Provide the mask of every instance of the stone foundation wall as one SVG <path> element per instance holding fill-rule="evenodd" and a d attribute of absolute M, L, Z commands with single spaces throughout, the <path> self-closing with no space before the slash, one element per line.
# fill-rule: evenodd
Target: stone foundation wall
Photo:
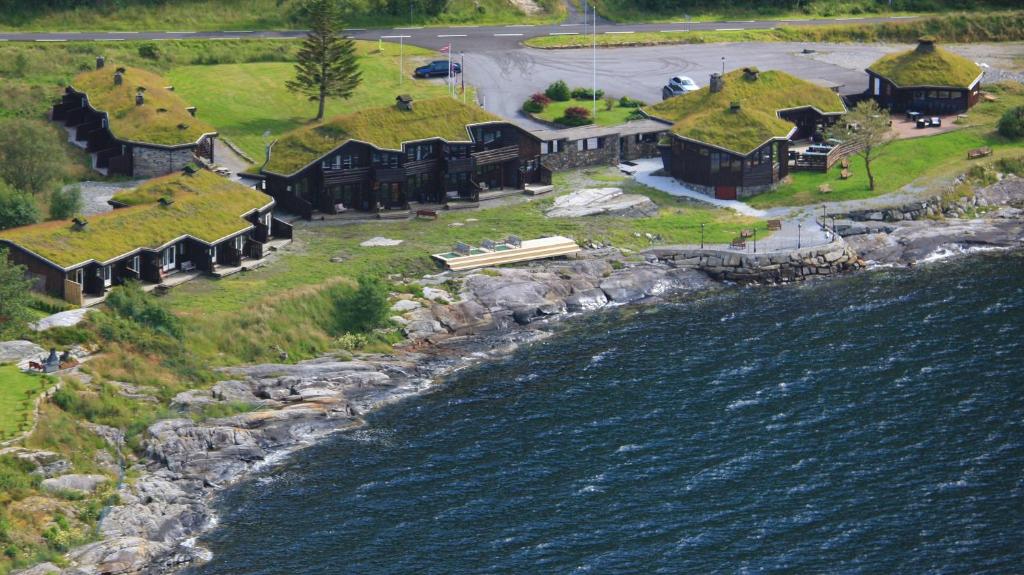
<path fill-rule="evenodd" d="M 152 178 L 180 171 L 188 164 L 194 161 L 192 149 L 187 147 L 178 149 L 166 149 L 132 145 L 133 165 L 133 176 L 137 178 Z"/>
<path fill-rule="evenodd" d="M 654 158 L 659 157 L 659 150 L 656 142 L 636 142 L 634 136 L 627 136 L 625 148 L 621 156 L 627 160 L 633 160 L 643 158 Z"/>
<path fill-rule="evenodd" d="M 898 206 L 854 211 L 844 214 L 845 218 L 853 221 L 870 222 L 890 222 L 916 220 L 931 217 L 940 217 L 958 218 L 974 207 L 984 205 L 984 201 L 975 196 L 953 199 L 944 199 L 938 196 L 933 196 L 927 199 Z"/>
<path fill-rule="evenodd" d="M 862 267 L 864 263 L 852 248 L 840 239 L 829 244 L 790 251 L 753 254 L 736 252 L 726 250 L 659 248 L 648 250 L 646 254 L 677 267 L 699 269 L 715 279 L 743 282 L 783 283 L 805 279 L 814 276 L 827 276 Z"/>
<path fill-rule="evenodd" d="M 557 153 L 541 156 L 541 165 L 552 171 L 560 171 L 584 167 L 602 165 L 617 165 L 619 156 L 619 143 L 617 137 L 605 137 L 605 147 L 591 150 L 579 151 L 576 147 L 575 142 L 569 142 L 563 150 Z"/>
<path fill-rule="evenodd" d="M 768 184 L 770 185 L 737 187 L 737 199 L 743 199 L 758 195 L 775 189 L 776 185 Z M 709 186 L 691 183 L 677 178 L 675 179 L 687 187 L 702 194 L 706 195 L 712 198 L 716 198 L 716 193 L 715 186 Z"/>

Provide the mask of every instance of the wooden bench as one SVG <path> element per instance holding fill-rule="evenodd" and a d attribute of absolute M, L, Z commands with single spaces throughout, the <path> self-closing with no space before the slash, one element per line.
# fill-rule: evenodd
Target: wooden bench
<path fill-rule="evenodd" d="M 753 230 L 749 229 L 743 229 L 742 231 L 741 229 L 740 237 L 746 239 L 744 238 L 749 238 L 753 236 Z"/>
<path fill-rule="evenodd" d="M 426 218 L 428 217 L 434 220 L 438 219 L 438 214 L 435 210 L 425 209 L 418 209 L 415 214 L 417 218 L 422 217 Z"/>
<path fill-rule="evenodd" d="M 849 168 L 850 167 L 850 163 L 849 158 L 844 157 L 841 161 L 841 167 L 845 170 Z"/>
<path fill-rule="evenodd" d="M 456 242 L 453 247 L 452 251 L 458 254 L 463 255 L 470 255 L 472 251 L 472 247 L 464 242 Z"/>
<path fill-rule="evenodd" d="M 982 147 L 974 149 L 968 151 L 967 156 L 968 159 L 975 159 L 988 156 L 992 154 L 992 149 L 989 147 Z"/>
<path fill-rule="evenodd" d="M 745 249 L 746 245 L 745 239 L 741 238 L 734 238 L 730 244 L 730 247 L 736 248 L 740 248 Z"/>
<path fill-rule="evenodd" d="M 196 266 L 193 262 L 189 261 L 184 261 L 181 265 L 181 271 L 185 272 L 189 272 L 194 270 Z"/>
<path fill-rule="evenodd" d="M 849 169 L 848 168 L 844 168 L 841 172 L 840 176 L 842 180 L 846 180 L 850 178 L 851 177 L 851 173 Z"/>
<path fill-rule="evenodd" d="M 522 240 L 518 236 L 509 234 L 505 241 L 506 244 L 513 247 L 518 248 L 522 247 Z"/>
<path fill-rule="evenodd" d="M 833 192 L 832 187 L 828 184 L 822 184 L 818 186 L 818 191 L 823 194 L 827 194 Z"/>
<path fill-rule="evenodd" d="M 782 224 L 781 220 L 768 220 L 766 224 L 768 230 L 773 231 L 778 231 L 782 229 Z"/>

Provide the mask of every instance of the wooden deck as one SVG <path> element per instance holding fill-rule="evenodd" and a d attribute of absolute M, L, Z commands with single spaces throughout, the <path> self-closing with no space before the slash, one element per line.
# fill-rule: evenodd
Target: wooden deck
<path fill-rule="evenodd" d="M 450 270 L 457 271 L 486 267 L 575 254 L 580 251 L 579 246 L 571 239 L 559 236 L 523 241 L 521 247 L 513 247 L 503 244 L 498 246 L 493 250 L 482 248 L 473 248 L 472 253 L 468 255 L 461 255 L 449 252 L 431 256 L 442 263 Z"/>

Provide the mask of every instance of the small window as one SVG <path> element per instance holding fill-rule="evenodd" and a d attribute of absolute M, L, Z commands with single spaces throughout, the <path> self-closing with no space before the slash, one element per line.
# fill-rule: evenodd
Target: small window
<path fill-rule="evenodd" d="M 601 145 L 601 138 L 587 138 L 586 149 L 598 149 Z"/>
<path fill-rule="evenodd" d="M 935 90 L 929 90 L 926 96 L 930 99 L 937 99 L 938 95 L 937 96 L 938 92 Z"/>
<path fill-rule="evenodd" d="M 583 151 L 586 149 L 585 146 L 585 141 L 583 140 L 577 140 L 576 145 L 577 143 L 577 150 L 579 151 Z"/>

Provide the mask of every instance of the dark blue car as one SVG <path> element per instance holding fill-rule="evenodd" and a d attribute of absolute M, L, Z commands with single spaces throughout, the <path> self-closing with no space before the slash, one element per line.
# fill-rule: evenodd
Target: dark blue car
<path fill-rule="evenodd" d="M 449 68 L 449 60 L 438 60 L 415 69 L 415 76 L 423 78 L 438 76 L 447 76 Z M 460 64 L 452 62 L 451 65 L 453 75 L 461 73 L 461 68 Z"/>

